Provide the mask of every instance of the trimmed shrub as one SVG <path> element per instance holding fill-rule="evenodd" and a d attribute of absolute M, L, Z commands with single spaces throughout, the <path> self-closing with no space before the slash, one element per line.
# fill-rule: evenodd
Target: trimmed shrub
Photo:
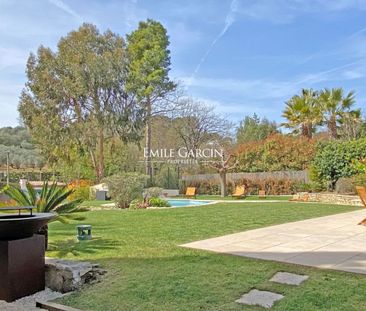
<path fill-rule="evenodd" d="M 151 198 L 149 201 L 149 206 L 156 207 L 170 207 L 170 205 L 167 201 L 160 198 Z"/>
<path fill-rule="evenodd" d="M 329 141 L 325 143 L 320 143 L 318 146 L 318 150 L 313 162 L 314 168 L 321 179 L 329 183 L 329 190 L 334 190 L 337 182 L 340 178 L 353 176 L 362 172 L 354 163 L 358 160 L 366 159 L 366 139 L 357 139 L 359 140 L 347 141 Z"/>
<path fill-rule="evenodd" d="M 142 199 L 142 195 L 144 186 L 148 178 L 146 175 L 142 175 L 138 173 L 124 173 L 122 174 L 114 175 L 103 180 L 108 186 L 109 192 L 112 198 L 115 202 L 118 208 L 128 208 L 131 202 L 136 199 Z"/>

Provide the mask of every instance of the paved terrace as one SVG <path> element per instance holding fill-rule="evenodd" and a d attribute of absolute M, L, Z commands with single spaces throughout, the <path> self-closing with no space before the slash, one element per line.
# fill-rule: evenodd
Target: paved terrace
<path fill-rule="evenodd" d="M 366 217 L 366 209 L 362 210 L 288 223 L 262 228 L 185 244 L 180 246 L 190 248 L 199 249 L 222 253 L 267 260 L 271 260 L 308 266 L 366 274 L 366 226 L 356 225 L 360 221 Z"/>

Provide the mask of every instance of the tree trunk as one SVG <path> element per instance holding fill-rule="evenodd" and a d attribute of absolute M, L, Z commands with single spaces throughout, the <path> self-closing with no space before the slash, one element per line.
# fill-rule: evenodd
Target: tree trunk
<path fill-rule="evenodd" d="M 308 128 L 307 138 L 310 139 L 312 138 L 313 134 L 313 126 L 310 122 L 307 126 Z"/>
<path fill-rule="evenodd" d="M 335 116 L 331 116 L 329 121 L 328 122 L 328 131 L 331 138 L 336 139 L 337 137 L 337 129 L 336 118 Z"/>
<path fill-rule="evenodd" d="M 221 193 L 221 197 L 226 197 L 227 195 L 227 191 L 226 174 L 226 170 L 221 170 L 219 174 L 220 178 L 220 185 Z"/>
<path fill-rule="evenodd" d="M 104 176 L 104 134 L 103 129 L 100 129 L 99 133 L 98 142 L 98 154 L 97 173 L 97 180 L 100 181 Z"/>
<path fill-rule="evenodd" d="M 48 225 L 44 225 L 46 226 L 41 227 L 37 233 L 44 236 L 45 238 L 45 250 L 49 249 L 48 248 Z"/>
<path fill-rule="evenodd" d="M 150 100 L 148 98 L 147 103 L 147 114 L 146 131 L 145 135 L 146 143 L 145 148 L 146 146 L 147 155 L 148 155 L 146 159 L 146 175 L 148 175 L 150 179 L 150 181 L 152 181 L 153 173 L 152 169 L 151 156 L 151 138 L 152 140 L 151 117 L 152 109 Z"/>
<path fill-rule="evenodd" d="M 307 138 L 310 139 L 312 138 L 312 124 L 310 123 L 303 123 L 301 126 L 301 134 L 302 136 Z"/>

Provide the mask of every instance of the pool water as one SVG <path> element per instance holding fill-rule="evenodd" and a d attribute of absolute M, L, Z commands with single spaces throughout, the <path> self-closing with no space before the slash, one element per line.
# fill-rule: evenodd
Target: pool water
<path fill-rule="evenodd" d="M 168 200 L 167 200 L 171 206 L 172 207 L 179 207 L 192 206 L 196 206 L 205 205 L 211 202 L 207 201 L 198 201 L 194 200 L 184 199 L 178 200 L 170 199 Z"/>

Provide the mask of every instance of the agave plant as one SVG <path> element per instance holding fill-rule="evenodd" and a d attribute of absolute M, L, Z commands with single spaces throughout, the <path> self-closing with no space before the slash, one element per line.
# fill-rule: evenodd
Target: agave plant
<path fill-rule="evenodd" d="M 86 211 L 87 209 L 78 207 L 83 200 L 78 199 L 70 201 L 66 199 L 74 192 L 74 189 L 68 189 L 67 186 L 59 186 L 54 182 L 50 187 L 47 182 L 44 182 L 41 192 L 38 194 L 34 188 L 30 183 L 25 184 L 27 191 L 23 191 L 19 188 L 14 186 L 7 186 L 4 190 L 5 194 L 22 206 L 33 206 L 38 213 L 42 213 L 51 212 L 55 214 L 55 217 L 51 221 L 58 221 L 62 223 L 67 223 L 71 220 L 82 220 L 85 218 L 75 213 Z M 42 227 L 38 233 L 44 235 L 46 248 L 48 244 L 48 224 L 47 226 Z"/>

